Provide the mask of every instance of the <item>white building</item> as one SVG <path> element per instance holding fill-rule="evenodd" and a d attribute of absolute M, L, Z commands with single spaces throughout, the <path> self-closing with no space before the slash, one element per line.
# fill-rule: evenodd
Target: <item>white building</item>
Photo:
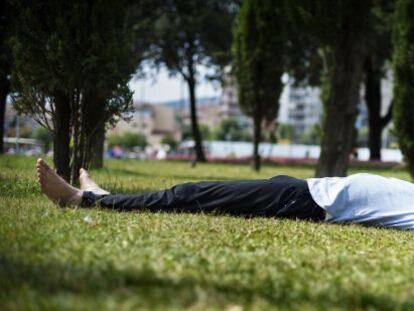
<path fill-rule="evenodd" d="M 313 125 L 322 123 L 323 105 L 321 99 L 321 91 L 319 87 L 301 86 L 295 86 L 292 80 L 285 74 L 282 79 L 285 84 L 280 99 L 280 104 L 277 122 L 291 125 L 294 130 L 294 140 L 299 141 L 301 137 L 309 131 Z M 252 121 L 248 117 L 244 116 L 240 110 L 237 99 L 236 79 L 231 75 L 230 69 L 228 68 L 225 75 L 222 94 L 219 101 L 220 117 L 234 117 L 244 123 Z M 392 97 L 392 90 L 393 86 L 392 77 L 392 72 L 388 70 L 386 76 L 382 80 L 382 105 L 381 110 L 383 116 L 387 113 Z M 362 87 L 360 100 L 358 104 L 358 116 L 356 122 L 356 127 L 361 128 L 367 126 L 368 111 L 364 101 L 364 93 Z M 388 128 L 384 132 L 384 136 L 387 136 Z"/>
<path fill-rule="evenodd" d="M 322 104 L 320 98 L 320 89 L 315 87 L 295 87 L 286 74 L 283 78 L 285 85 L 280 98 L 280 104 L 277 122 L 293 125 L 295 138 L 298 138 L 307 132 L 312 125 L 320 122 L 322 113 Z M 235 79 L 231 74 L 228 67 L 224 79 L 223 91 L 219 103 L 221 117 L 235 117 L 243 123 L 247 123 L 251 122 L 250 118 L 246 117 L 240 110 L 237 100 L 237 92 Z"/>
<path fill-rule="evenodd" d="M 323 106 L 320 97 L 320 89 L 317 87 L 312 87 L 308 86 L 304 87 L 295 87 L 292 82 L 288 81 L 284 88 L 280 98 L 280 105 L 278 119 L 278 123 L 283 123 L 292 125 L 294 129 L 294 135 L 296 139 L 303 135 L 315 124 L 320 123 L 323 110 Z"/>
<path fill-rule="evenodd" d="M 244 118 L 244 116 L 240 110 L 238 103 L 237 90 L 235 77 L 231 73 L 231 67 L 226 67 L 224 76 L 223 80 L 223 84 L 222 93 L 219 100 L 219 113 L 222 118 L 227 118 L 231 117 L 238 118 Z"/>

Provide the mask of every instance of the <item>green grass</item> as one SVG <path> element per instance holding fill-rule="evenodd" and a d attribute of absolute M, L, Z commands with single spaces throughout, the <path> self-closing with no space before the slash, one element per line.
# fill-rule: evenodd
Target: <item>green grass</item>
<path fill-rule="evenodd" d="M 82 309 L 97 310 L 149 309 L 232 310 L 305 309 L 310 310 L 354 309 L 389 310 L 414 308 L 414 233 L 356 226 L 341 226 L 262 218 L 246 219 L 226 216 L 149 213 L 141 212 L 123 213 L 97 209 L 58 208 L 41 196 L 36 185 L 33 158 L 0 157 L 0 310 Z M 99 183 L 110 190 L 130 193 L 158 189 L 185 181 L 264 178 L 279 174 L 307 177 L 312 175 L 313 167 L 265 166 L 260 174 L 253 173 L 248 166 L 212 165 L 200 165 L 193 169 L 186 163 L 132 161 L 108 161 L 106 168 L 92 173 Z M 408 175 L 403 170 L 367 170 L 372 172 L 407 179 Z"/>

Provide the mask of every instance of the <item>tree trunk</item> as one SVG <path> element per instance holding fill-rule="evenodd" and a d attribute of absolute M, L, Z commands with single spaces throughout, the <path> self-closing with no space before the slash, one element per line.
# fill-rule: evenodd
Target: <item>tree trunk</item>
<path fill-rule="evenodd" d="M 369 140 L 368 144 L 370 152 L 370 160 L 381 160 L 381 138 L 383 129 L 391 119 L 391 115 L 392 109 L 390 108 L 387 114 L 383 118 L 381 115 L 381 105 L 382 101 L 381 90 L 381 73 L 372 56 L 366 58 L 364 69 L 365 71 L 365 100 L 367 105 L 368 111 L 369 135 Z"/>
<path fill-rule="evenodd" d="M 359 90 L 361 78 L 363 58 L 363 42 L 352 43 L 347 41 L 344 45 L 336 48 L 335 57 L 335 65 L 330 77 L 330 90 L 326 110 L 326 116 L 324 124 L 323 137 L 321 148 L 321 152 L 316 171 L 316 177 L 335 176 L 345 176 L 347 171 L 349 160 L 349 156 L 352 149 L 354 122 L 355 124 L 357 102 L 359 97 Z"/>
<path fill-rule="evenodd" d="M 90 164 L 90 168 L 96 169 L 98 168 L 102 168 L 103 166 L 104 143 L 105 139 L 105 122 L 100 122 L 97 129 L 95 134 L 91 141 L 91 146 L 90 153 L 91 151 L 90 159 L 91 157 Z"/>
<path fill-rule="evenodd" d="M 63 177 L 66 181 L 70 181 L 70 119 L 71 113 L 68 101 L 65 97 L 60 96 L 55 99 L 55 117 L 54 121 L 53 142 L 54 159 L 53 160 L 58 174 Z"/>
<path fill-rule="evenodd" d="M 329 46 L 328 52 L 327 56 L 332 55 L 330 68 L 328 68 L 329 90 L 325 106 L 326 110 L 323 128 L 323 137 L 321 145 L 321 153 L 315 173 L 316 177 L 335 176 L 346 176 L 349 160 L 349 156 L 352 149 L 352 141 L 353 131 L 356 115 L 356 108 L 359 97 L 360 85 L 362 76 L 363 64 L 366 54 L 366 37 L 370 19 L 370 14 L 372 7 L 372 2 L 368 0 L 366 1 L 353 1 L 347 2 L 349 6 L 345 8 L 341 20 L 338 20 L 337 29 L 337 34 Z"/>
<path fill-rule="evenodd" d="M 189 78 L 187 80 L 189 90 L 190 108 L 192 134 L 195 145 L 195 157 L 196 155 L 195 161 L 200 162 L 206 162 L 206 157 L 205 157 L 202 143 L 202 139 L 200 131 L 199 131 L 197 114 L 196 105 L 195 86 L 195 82 L 194 75 L 191 73 Z"/>
<path fill-rule="evenodd" d="M 0 87 L 0 154 L 4 154 L 4 137 L 5 119 L 5 115 L 6 105 L 7 95 L 9 94 L 10 90 L 10 83 L 7 77 L 2 79 Z"/>
<path fill-rule="evenodd" d="M 86 125 L 85 121 L 88 119 L 85 116 L 83 102 L 83 97 L 81 100 L 81 95 L 82 94 L 78 93 L 72 105 L 72 118 L 71 116 L 73 130 L 72 131 L 73 143 L 71 159 L 72 160 L 71 167 L 71 185 L 78 185 L 79 181 L 79 170 L 82 168 L 88 168 L 88 166 L 84 164 L 90 159 L 86 159 L 88 148 L 86 145 L 85 133 L 86 131 Z"/>
<path fill-rule="evenodd" d="M 103 159 L 106 121 L 104 101 L 94 89 L 88 95 L 86 99 L 87 101 L 85 109 L 86 117 L 84 118 L 85 136 L 87 144 L 85 151 L 84 164 L 85 168 L 103 168 Z"/>
<path fill-rule="evenodd" d="M 255 112 L 255 114 L 253 120 L 254 125 L 253 142 L 253 153 L 252 166 L 255 171 L 259 172 L 261 167 L 261 161 L 259 151 L 259 147 L 261 140 L 261 128 L 262 130 L 261 123 L 261 116 L 259 112 Z"/>
<path fill-rule="evenodd" d="M 85 109 L 89 107 L 85 104 L 88 99 L 82 92 L 78 91 L 73 98 L 72 105 L 72 114 L 71 118 L 73 130 L 72 134 L 73 140 L 71 171 L 71 181 L 72 185 L 77 185 L 79 182 L 79 172 L 80 168 L 89 168 L 89 148 L 87 138 L 87 127 L 90 122 L 88 113 L 87 109 Z"/>

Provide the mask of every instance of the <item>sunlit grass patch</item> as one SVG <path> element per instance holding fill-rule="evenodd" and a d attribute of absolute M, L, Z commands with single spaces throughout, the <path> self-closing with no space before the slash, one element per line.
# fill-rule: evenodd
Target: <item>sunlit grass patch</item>
<path fill-rule="evenodd" d="M 102 209 L 58 208 L 41 196 L 37 188 L 33 169 L 35 159 L 0 157 L 0 309 L 149 309 L 233 310 L 250 309 L 262 310 L 277 309 L 370 309 L 387 310 L 402 309 L 411 310 L 414 306 L 414 273 L 413 236 L 411 232 L 360 227 L 319 224 L 307 222 L 259 218 L 247 219 L 227 216 L 136 212 L 120 213 Z M 313 175 L 312 167 L 265 166 L 260 174 L 253 173 L 248 166 L 199 164 L 194 170 L 188 163 L 128 161 L 109 161 L 105 169 L 92 172 L 94 178 L 111 191 L 132 193 L 138 191 L 156 190 L 182 182 L 201 180 L 216 180 L 264 178 L 279 174 L 308 177 Z M 402 170 L 384 170 L 375 172 L 408 179 L 408 175 Z"/>

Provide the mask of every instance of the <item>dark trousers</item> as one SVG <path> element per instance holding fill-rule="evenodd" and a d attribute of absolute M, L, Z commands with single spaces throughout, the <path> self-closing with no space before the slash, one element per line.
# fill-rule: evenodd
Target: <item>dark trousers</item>
<path fill-rule="evenodd" d="M 102 207 L 125 211 L 138 210 L 144 210 L 170 212 L 187 212 L 192 213 L 203 212 L 207 213 L 212 212 L 248 217 L 259 216 L 264 216 L 321 221 L 325 216 L 324 210 L 315 203 L 310 194 L 306 181 L 287 176 L 278 176 L 264 180 L 228 181 L 212 182 L 208 181 L 180 184 L 165 190 L 134 195 L 123 195 L 119 194 L 99 195 L 89 192 L 84 192 L 82 202 L 85 207 L 98 205 Z"/>

